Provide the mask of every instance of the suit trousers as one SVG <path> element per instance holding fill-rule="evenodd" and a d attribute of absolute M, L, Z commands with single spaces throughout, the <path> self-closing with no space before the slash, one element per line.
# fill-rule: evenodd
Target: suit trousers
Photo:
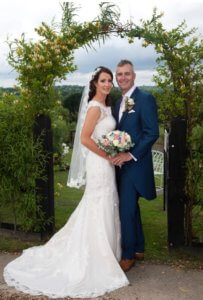
<path fill-rule="evenodd" d="M 135 252 L 144 253 L 144 236 L 142 226 L 139 203 L 138 202 L 140 194 L 138 192 L 134 184 L 128 176 L 126 176 L 125 172 L 120 171 L 118 179 L 119 203 L 119 208 L 121 224 L 121 239 L 122 255 L 122 259 L 130 259 L 134 258 Z"/>

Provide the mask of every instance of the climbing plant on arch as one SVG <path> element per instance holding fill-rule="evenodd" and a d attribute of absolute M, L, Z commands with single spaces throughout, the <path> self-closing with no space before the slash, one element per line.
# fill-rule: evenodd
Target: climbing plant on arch
<path fill-rule="evenodd" d="M 104 40 L 113 34 L 126 39 L 132 44 L 137 39 L 143 39 L 143 47 L 153 45 L 158 55 L 157 62 L 157 75 L 153 77 L 155 82 L 164 92 L 158 95 L 159 107 L 159 116 L 166 125 L 174 116 L 181 115 L 187 120 L 187 139 L 188 157 L 186 169 L 187 175 L 185 190 L 186 194 L 185 211 L 185 229 L 186 243 L 190 245 L 192 236 L 192 209 L 194 204 L 200 201 L 200 184 L 202 173 L 199 167 L 202 156 L 199 150 L 202 146 L 198 137 L 202 134 L 201 128 L 202 104 L 202 67 L 201 62 L 203 54 L 203 45 L 201 37 L 194 36 L 195 29 L 187 30 L 185 21 L 175 28 L 166 30 L 160 20 L 163 15 L 154 10 L 150 20 L 142 21 L 139 26 L 130 21 L 124 24 L 120 23 L 120 13 L 117 6 L 107 3 L 100 3 L 100 15 L 91 22 L 77 23 L 74 19 L 76 11 L 71 1 L 63 4 L 63 16 L 60 24 L 50 26 L 44 23 L 35 30 L 39 36 L 38 41 L 26 41 L 24 36 L 10 44 L 9 62 L 18 73 L 19 91 L 30 110 L 33 116 L 42 113 L 49 114 L 50 110 L 56 105 L 56 96 L 53 88 L 56 81 L 63 79 L 69 73 L 73 72 L 76 68 L 74 64 L 74 51 L 80 47 L 91 47 L 93 42 Z"/>

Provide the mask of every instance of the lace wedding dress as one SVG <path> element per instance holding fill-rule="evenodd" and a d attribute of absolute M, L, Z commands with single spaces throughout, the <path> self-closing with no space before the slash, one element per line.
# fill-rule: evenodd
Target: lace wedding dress
<path fill-rule="evenodd" d="M 118 211 L 118 197 L 116 188 L 114 167 L 107 161 L 89 150 L 86 161 L 87 179 L 86 188 L 82 199 L 64 227 L 55 234 L 45 245 L 34 247 L 24 250 L 21 256 L 8 264 L 4 270 L 4 279 L 9 286 L 14 286 L 17 290 L 34 295 L 46 295 L 52 298 L 67 297 L 95 297 L 111 291 L 129 284 L 127 277 L 120 267 L 118 262 L 121 254 L 120 241 L 120 223 Z M 94 100 L 88 103 L 88 107 L 99 106 L 101 111 L 101 115 L 93 133 L 92 138 L 96 140 L 102 136 L 115 128 L 115 121 L 111 114 L 111 109 Z"/>

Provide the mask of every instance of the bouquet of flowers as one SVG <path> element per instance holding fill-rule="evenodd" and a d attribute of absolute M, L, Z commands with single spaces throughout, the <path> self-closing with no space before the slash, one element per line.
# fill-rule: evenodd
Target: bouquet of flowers
<path fill-rule="evenodd" d="M 105 152 L 111 156 L 114 156 L 121 152 L 125 152 L 129 150 L 130 148 L 134 146 L 134 144 L 132 143 L 130 135 L 124 131 L 114 130 L 103 136 L 102 137 L 102 138 L 97 141 L 97 145 L 98 145 L 100 149 L 104 150 Z"/>

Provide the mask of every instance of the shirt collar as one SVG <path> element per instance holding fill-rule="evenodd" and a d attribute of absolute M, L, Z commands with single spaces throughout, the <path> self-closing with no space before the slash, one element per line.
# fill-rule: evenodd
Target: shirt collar
<path fill-rule="evenodd" d="M 124 97 L 125 96 L 130 97 L 135 89 L 136 87 L 136 85 L 134 84 L 129 91 L 128 91 L 122 96 Z"/>

